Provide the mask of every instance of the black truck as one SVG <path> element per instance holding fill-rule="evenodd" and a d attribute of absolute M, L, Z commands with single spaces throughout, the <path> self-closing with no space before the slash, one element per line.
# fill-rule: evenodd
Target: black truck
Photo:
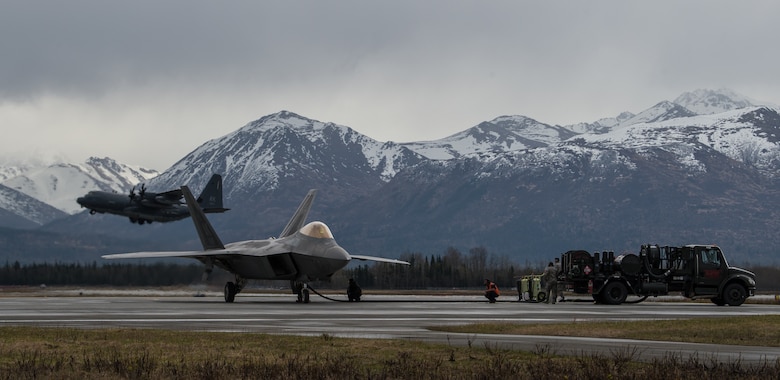
<path fill-rule="evenodd" d="M 593 299 L 598 303 L 617 305 L 626 302 L 628 295 L 635 295 L 640 297 L 636 302 L 640 302 L 651 296 L 667 295 L 672 292 L 679 292 L 687 298 L 696 299 L 708 298 L 716 305 L 740 306 L 749 297 L 754 295 L 756 287 L 755 274 L 744 269 L 729 266 L 720 248 L 715 245 L 661 246 L 654 244 L 646 244 L 641 246 L 639 254 L 628 253 L 616 256 L 613 252 L 597 252 L 592 255 L 584 250 L 569 251 L 561 255 L 561 270 L 557 277 L 565 290 L 580 294 L 592 294 Z"/>

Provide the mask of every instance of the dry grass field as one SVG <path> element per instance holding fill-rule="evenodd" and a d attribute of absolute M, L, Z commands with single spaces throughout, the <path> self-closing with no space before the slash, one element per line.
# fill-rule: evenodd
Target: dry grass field
<path fill-rule="evenodd" d="M 639 360 L 639 353 L 629 349 L 613 352 L 610 356 L 584 355 L 578 357 L 558 356 L 548 347 L 541 346 L 532 352 L 501 349 L 487 345 L 465 347 L 397 340 L 346 339 L 325 335 L 310 337 L 244 333 L 229 333 L 135 329 L 90 329 L 0 327 L 0 379 L 330 379 L 678 379 L 697 378 L 762 379 L 777 378 L 780 373 L 780 363 L 770 362 L 749 366 L 739 362 L 721 363 L 705 357 L 680 357 L 673 354 L 650 362 Z M 684 336 L 695 336 L 701 342 L 726 340 L 748 345 L 744 338 L 729 335 L 749 334 L 755 344 L 777 345 L 779 320 L 775 317 L 717 318 L 721 333 L 712 333 L 712 318 L 706 328 L 698 320 L 672 321 L 662 327 L 655 325 L 654 332 L 665 331 L 664 337 L 671 340 Z M 570 334 L 577 329 L 575 322 L 569 325 L 473 325 L 455 328 L 461 332 L 543 334 L 553 333 Z M 602 337 L 632 337 L 646 323 L 627 322 L 587 329 Z M 686 335 L 676 331 L 673 325 L 682 323 Z"/>

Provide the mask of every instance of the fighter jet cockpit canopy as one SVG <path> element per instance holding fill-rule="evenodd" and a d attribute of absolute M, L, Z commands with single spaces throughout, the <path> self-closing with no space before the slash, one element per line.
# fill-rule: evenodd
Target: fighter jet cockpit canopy
<path fill-rule="evenodd" d="M 324 239 L 335 239 L 331 232 L 329 228 L 325 223 L 318 221 L 314 221 L 307 224 L 299 230 L 304 235 L 315 238 Z"/>

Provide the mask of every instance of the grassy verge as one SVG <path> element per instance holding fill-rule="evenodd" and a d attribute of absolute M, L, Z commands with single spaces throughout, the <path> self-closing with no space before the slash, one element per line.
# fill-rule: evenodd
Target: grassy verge
<path fill-rule="evenodd" d="M 744 345 L 780 347 L 780 316 L 776 315 L 731 317 L 717 318 L 698 318 L 683 320 L 639 321 L 574 321 L 567 323 L 531 324 L 495 323 L 437 327 L 433 330 L 463 333 L 533 335 L 574 336 L 606 338 L 615 338 L 703 343 L 713 343 L 733 345 Z"/>
<path fill-rule="evenodd" d="M 541 348 L 532 353 L 500 349 L 487 345 L 483 347 L 459 347 L 398 340 L 343 339 L 330 336 L 303 337 L 245 333 L 220 333 L 158 330 L 116 329 L 99 329 L 93 330 L 17 327 L 0 327 L 0 378 L 9 379 L 55 378 L 60 379 L 322 379 L 593 379 L 619 378 L 652 379 L 718 377 L 757 379 L 776 377 L 780 370 L 780 363 L 769 363 L 748 368 L 737 363 L 719 363 L 698 357 L 684 358 L 671 356 L 648 363 L 637 362 L 637 352 L 630 350 L 615 353 L 610 357 L 595 356 L 557 357 L 547 349 Z"/>

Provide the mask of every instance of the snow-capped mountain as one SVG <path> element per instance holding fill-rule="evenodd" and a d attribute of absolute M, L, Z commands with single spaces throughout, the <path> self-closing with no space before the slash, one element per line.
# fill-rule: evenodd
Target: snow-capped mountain
<path fill-rule="evenodd" d="M 571 130 L 563 127 L 545 124 L 524 116 L 503 116 L 481 123 L 474 127 L 442 139 L 431 141 L 404 143 L 402 145 L 430 159 L 439 160 L 447 160 L 473 154 L 496 152 L 506 152 L 547 146 L 559 143 L 577 134 Z"/>
<path fill-rule="evenodd" d="M 26 172 L 31 170 L 36 167 L 42 165 L 31 165 L 30 163 L 14 162 L 12 163 L 0 164 L 0 184 L 9 179 L 17 176 L 22 175 Z"/>
<path fill-rule="evenodd" d="M 222 173 L 226 198 L 239 194 L 273 191 L 290 184 L 311 182 L 323 184 L 338 184 L 347 188 L 354 187 L 376 186 L 394 177 L 397 172 L 417 163 L 422 157 L 403 146 L 392 142 L 382 143 L 361 134 L 348 127 L 309 119 L 287 111 L 282 111 L 252 122 L 232 133 L 207 142 L 196 149 L 151 182 L 155 189 L 172 188 L 186 183 L 201 189 L 213 173 Z"/>
<path fill-rule="evenodd" d="M 270 235 L 277 221 L 286 217 L 285 211 L 268 214 L 282 205 L 293 207 L 307 188 L 319 188 L 326 199 L 314 212 L 322 212 L 346 238 L 345 243 L 367 252 L 485 244 L 507 253 L 520 242 L 531 251 L 561 250 L 605 240 L 618 241 L 627 249 L 648 239 L 676 244 L 702 239 L 756 248 L 733 236 L 773 236 L 755 210 L 772 203 L 780 154 L 778 147 L 780 117 L 776 109 L 752 106 L 702 116 L 675 102 L 663 101 L 639 113 L 627 113 L 574 128 L 550 125 L 522 116 L 503 116 L 439 140 L 398 144 L 377 142 L 344 126 L 316 121 L 285 111 L 259 119 L 226 136 L 207 142 L 159 177 L 165 188 L 181 183 L 202 183 L 213 171 L 225 175 L 226 207 L 234 207 L 226 218 L 246 218 L 252 222 L 231 224 L 230 232 L 250 237 L 266 227 L 259 222 L 269 220 Z M 693 233 L 686 226 L 708 224 Z M 728 220 L 742 220 L 739 226 L 730 225 Z M 249 207 L 235 207 L 252 199 Z M 333 193 L 350 194 L 338 198 Z"/>
<path fill-rule="evenodd" d="M 624 126 L 642 123 L 652 123 L 679 118 L 688 117 L 696 115 L 697 114 L 680 105 L 669 101 L 662 101 L 654 106 L 635 115 L 612 127 Z"/>
<path fill-rule="evenodd" d="M 692 92 L 685 92 L 675 99 L 674 103 L 679 105 L 699 115 L 715 114 L 754 106 L 771 106 L 771 104 L 754 101 L 731 90 L 727 89 L 713 90 L 703 89 L 699 89 Z"/>
<path fill-rule="evenodd" d="M 614 129 L 608 133 L 598 134 L 587 134 L 578 136 L 578 143 L 604 150 L 632 149 L 641 154 L 655 148 L 666 150 L 675 156 L 680 164 L 696 170 L 706 170 L 700 159 L 697 159 L 695 153 L 705 148 L 713 150 L 759 171 L 768 177 L 780 177 L 780 115 L 777 110 L 764 107 L 750 107 L 715 114 L 679 117 L 651 122 L 637 123 Z"/>
<path fill-rule="evenodd" d="M 76 203 L 75 199 L 91 190 L 96 190 L 122 192 L 128 191 L 137 184 L 148 180 L 157 175 L 155 171 L 118 163 L 114 159 L 90 157 L 84 164 L 57 163 L 41 166 L 28 165 L 12 166 L 7 166 L 1 171 L 8 176 L 0 184 L 34 198 L 69 214 L 73 214 L 82 211 L 81 207 Z"/>
<path fill-rule="evenodd" d="M 753 100 L 728 89 L 712 90 L 700 89 L 692 92 L 685 92 L 672 101 L 665 100 L 637 114 L 629 112 L 622 112 L 619 116 L 604 118 L 591 123 L 580 123 L 564 127 L 577 133 L 606 133 L 616 127 L 642 123 L 658 122 L 671 119 L 699 115 L 711 115 L 745 108 L 762 106 L 779 110 L 780 107 L 767 102 Z"/>
<path fill-rule="evenodd" d="M 213 172 L 223 174 L 226 213 L 212 217 L 224 230 L 225 240 L 273 236 L 309 188 L 320 189 L 312 218 L 323 217 L 349 251 L 385 255 L 411 250 L 433 253 L 450 246 L 466 249 L 480 245 L 498 253 L 533 260 L 571 249 L 635 250 L 642 243 L 680 244 L 715 241 L 728 249 L 743 250 L 732 257 L 771 257 L 771 242 L 780 239 L 780 110 L 751 103 L 742 108 L 739 96 L 720 90 L 720 112 L 712 101 L 701 109 L 701 96 L 681 96 L 673 102 L 663 101 L 638 113 L 626 112 L 590 123 L 561 126 L 547 124 L 522 116 L 501 116 L 440 140 L 398 144 L 378 142 L 346 126 L 318 121 L 285 111 L 262 117 L 229 134 L 204 143 L 146 185 L 154 191 L 167 190 L 186 184 L 199 192 Z M 133 230 L 132 236 L 139 241 L 189 242 L 194 243 L 191 223 L 174 223 Z M 99 224 L 89 224 L 93 232 L 126 235 L 126 219 L 108 217 Z M 84 216 L 79 222 L 63 223 L 48 230 L 81 231 L 77 223 L 92 223 L 95 217 Z M 154 237 L 158 229 L 166 231 L 163 237 Z"/>
<path fill-rule="evenodd" d="M 18 228 L 31 228 L 39 226 L 56 219 L 66 217 L 66 213 L 36 199 L 13 189 L 0 185 L 0 226 L 12 226 Z"/>

